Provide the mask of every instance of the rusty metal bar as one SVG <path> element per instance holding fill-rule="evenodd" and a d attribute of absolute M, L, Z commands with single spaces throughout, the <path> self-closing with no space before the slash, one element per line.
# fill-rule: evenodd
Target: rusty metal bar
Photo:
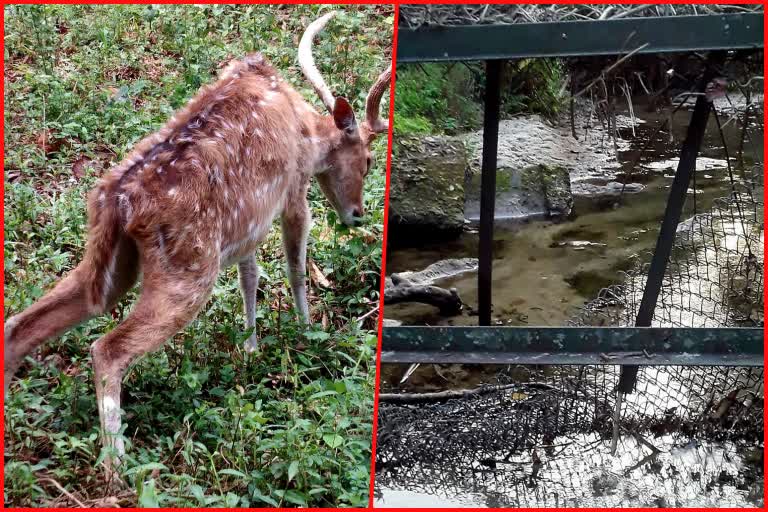
<path fill-rule="evenodd" d="M 763 366 L 763 331 L 759 328 L 686 328 L 584 327 L 392 327 L 383 329 L 382 344 L 382 363 L 453 363 L 476 364 L 598 364 L 728 366 Z"/>

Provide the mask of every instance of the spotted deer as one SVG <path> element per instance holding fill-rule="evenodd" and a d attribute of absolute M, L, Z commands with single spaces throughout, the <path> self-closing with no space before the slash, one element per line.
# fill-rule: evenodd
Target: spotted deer
<path fill-rule="evenodd" d="M 109 472 L 125 453 L 121 432 L 121 379 L 130 363 L 160 346 L 194 319 L 209 297 L 219 270 L 237 262 L 247 327 L 254 328 L 259 274 L 255 252 L 279 214 L 290 286 L 299 318 L 309 319 L 305 280 L 306 248 L 310 219 L 307 195 L 312 175 L 344 224 L 358 224 L 363 214 L 363 181 L 371 166 L 371 144 L 377 134 L 388 131 L 388 119 L 379 117 L 380 102 L 390 83 L 391 68 L 380 74 L 367 95 L 365 120 L 358 124 L 348 99 L 333 96 L 312 60 L 312 41 L 335 13 L 329 13 L 309 24 L 299 44 L 299 64 L 330 114 L 321 115 L 295 91 L 259 53 L 229 63 L 214 84 L 205 87 L 160 130 L 142 140 L 129 155 L 101 179 L 88 196 L 88 237 L 83 261 L 31 307 L 4 322 L 4 393 L 25 356 L 43 343 L 91 317 L 105 313 L 135 284 L 141 271 L 141 294 L 130 315 L 118 326 L 91 345 L 102 442 L 110 454 L 104 462 Z M 257 337 L 253 334 L 246 342 L 246 350 L 257 350 Z"/>

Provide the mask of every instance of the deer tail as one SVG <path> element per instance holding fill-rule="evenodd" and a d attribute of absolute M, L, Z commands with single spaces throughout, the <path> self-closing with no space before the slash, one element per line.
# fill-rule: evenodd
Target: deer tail
<path fill-rule="evenodd" d="M 91 274 L 87 291 L 87 300 L 89 309 L 94 313 L 101 312 L 106 307 L 114 287 L 115 269 L 117 258 L 118 245 L 125 232 L 119 203 L 121 198 L 115 195 L 107 183 L 97 185 L 89 194 L 88 203 L 88 236 L 84 261 L 85 267 Z"/>

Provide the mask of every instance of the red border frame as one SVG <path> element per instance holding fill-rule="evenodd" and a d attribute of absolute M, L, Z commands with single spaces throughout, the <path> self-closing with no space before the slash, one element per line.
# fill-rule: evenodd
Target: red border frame
<path fill-rule="evenodd" d="M 382 244 L 382 259 L 381 264 L 379 308 L 375 373 L 375 382 L 372 431 L 372 443 L 370 469 L 369 509 L 374 507 L 375 467 L 377 442 L 378 410 L 378 401 L 380 389 L 381 343 L 384 314 L 384 296 L 386 269 L 386 261 L 390 182 L 390 173 L 392 158 L 392 153 L 395 97 L 396 93 L 396 59 L 397 39 L 399 23 L 399 4 L 395 4 L 392 52 L 392 76 L 390 85 L 389 108 L 389 121 L 386 169 L 385 197 L 383 217 L 384 221 Z"/>
<path fill-rule="evenodd" d="M 387 223 L 389 204 L 391 153 L 392 144 L 395 95 L 395 79 L 399 9 L 400 3 L 418 3 L 422 4 L 437 3 L 443 4 L 456 3 L 495 3 L 504 4 L 517 2 L 492 1 L 488 2 L 465 2 L 454 0 L 445 0 L 439 1 L 421 0 L 382 2 L 351 0 L 344 2 L 317 2 L 298 0 L 289 0 L 282 3 L 299 4 L 312 4 L 316 3 L 337 4 L 393 4 L 395 8 L 395 17 L 393 29 L 393 44 L 392 57 L 393 75 L 390 87 L 390 106 L 389 111 L 390 127 L 388 135 L 388 145 L 384 213 L 384 222 L 382 246 L 381 276 L 375 385 L 373 415 L 373 428 L 369 503 L 368 508 L 373 508 L 373 493 L 375 478 L 375 465 L 378 401 L 380 389 L 381 337 L 383 326 L 384 306 L 383 301 L 384 279 L 386 272 L 386 255 L 388 227 Z M 200 0 L 182 1 L 175 0 L 154 2 L 117 0 L 102 2 L 63 0 L 56 1 L 26 0 L 11 2 L 3 0 L 3 7 L 12 4 L 162 4 L 212 4 L 221 2 Z M 268 2 L 241 0 L 234 0 L 226 3 L 237 4 L 274 3 Z M 599 511 L 608 509 L 596 508 L 562 508 L 562 510 L 588 510 Z M 4 240 L 4 195 L 2 196 L 3 210 L 0 214 L 3 224 L 0 228 Z M 4 8 L 0 18 L 0 30 L 4 33 Z M 708 1 L 693 2 L 701 5 L 719 3 L 720 2 Z M 639 4 L 644 2 L 636 0 L 628 0 L 624 4 Z M 0 416 L 2 423 L 0 429 L 4 429 L 4 406 Z M 655 508 L 633 508 L 632 510 L 644 510 L 648 511 L 659 510 Z M 751 0 L 741 3 L 750 4 L 759 4 L 764 2 Z M 672 1 L 664 4 L 683 4 L 692 2 Z M 164 510 L 197 510 L 195 509 L 165 508 Z M 0 472 L 4 473 L 4 459 L 0 463 Z M 764 289 L 764 300 L 768 300 L 768 289 Z M 26 508 L 12 508 L 8 510 L 37 510 Z M 693 508 L 688 510 L 709 511 L 705 508 Z M 764 61 L 764 77 L 768 70 L 768 66 Z M 573 4 L 578 3 L 573 1 L 552 3 Z M 4 135 L 4 123 L 0 128 L 0 135 Z M 4 64 L 4 52 L 0 57 L 0 63 Z M 4 98 L 4 81 L 0 86 Z M 4 398 L 0 396 L 0 406 L 4 405 Z M 229 509 L 215 508 L 210 510 L 224 511 Z M 764 111 L 764 123 L 768 120 L 768 116 Z M 427 508 L 426 510 L 445 510 L 440 508 Z M 768 198 L 768 193 L 764 191 L 764 200 Z M 768 467 L 768 463 L 764 463 L 764 473 Z M 735 508 L 727 508 L 723 510 L 743 510 Z M 768 43 L 768 38 L 764 35 L 764 43 Z M 764 96 L 767 89 L 764 81 Z M 1 263 L 4 273 L 4 258 Z M 4 316 L 4 294 L 2 299 Z M 0 158 L 4 162 L 4 152 Z M 764 254 L 764 266 L 767 261 Z M 523 510 L 540 510 L 538 509 L 519 509 Z M 767 413 L 763 420 L 768 419 Z M 68 510 L 66 509 L 50 509 L 54 510 Z M 764 327 L 764 334 L 768 329 Z M 2 144 L 4 148 L 4 136 Z"/>

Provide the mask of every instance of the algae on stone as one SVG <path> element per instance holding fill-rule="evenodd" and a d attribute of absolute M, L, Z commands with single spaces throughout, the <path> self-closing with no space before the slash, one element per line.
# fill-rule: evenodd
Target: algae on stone
<path fill-rule="evenodd" d="M 395 142 L 396 147 L 391 169 L 389 207 L 390 234 L 407 231 L 411 235 L 421 232 L 429 236 L 452 235 L 460 233 L 464 225 L 464 179 L 468 163 L 468 154 L 462 140 L 445 136 L 429 136 L 401 138 Z"/>
<path fill-rule="evenodd" d="M 519 169 L 499 167 L 496 174 L 496 198 L 495 217 L 499 219 L 530 219 L 540 217 L 548 218 L 555 217 L 567 217 L 571 212 L 573 205 L 569 174 L 563 167 L 540 164 Z M 477 220 L 479 216 L 480 185 L 481 179 L 479 172 L 472 172 L 466 179 L 466 196 L 465 215 L 472 220 Z"/>

